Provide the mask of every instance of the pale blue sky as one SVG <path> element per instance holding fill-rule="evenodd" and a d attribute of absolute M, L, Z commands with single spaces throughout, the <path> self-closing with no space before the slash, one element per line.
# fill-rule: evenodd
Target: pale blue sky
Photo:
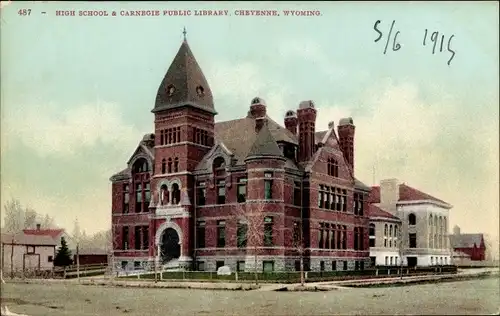
<path fill-rule="evenodd" d="M 54 215 L 59 224 L 71 228 L 75 217 L 88 232 L 109 228 L 110 222 L 110 176 L 123 168 L 143 134 L 153 130 L 152 108 L 159 84 L 182 40 L 182 28 L 186 26 L 188 41 L 212 88 L 219 121 L 246 115 L 251 98 L 259 96 L 267 100 L 269 113 L 280 123 L 286 109 L 295 109 L 302 100 L 313 99 L 319 108 L 318 129 L 326 129 L 328 121 L 338 121 L 343 115 L 352 115 L 357 126 L 356 143 L 356 174 L 368 184 L 389 177 L 395 177 L 453 204 L 450 223 L 462 226 L 462 231 L 481 231 L 498 236 L 498 25 L 498 4 L 494 2 L 393 3 L 357 2 L 258 3 L 242 2 L 221 3 L 147 2 L 81 3 L 75 2 L 35 3 L 24 2 L 6 5 L 1 12 L 2 203 L 12 196 L 42 212 Z M 181 10 L 226 9 L 234 15 L 226 17 L 119 17 L 55 17 L 55 10 L 90 10 Z M 421 46 L 426 28 L 453 37 L 452 47 L 456 54 L 450 65 L 448 52 L 432 54 L 430 46 Z M 321 16 L 235 17 L 234 9 L 321 10 Z M 402 49 L 383 55 L 385 36 L 394 18 Z M 372 29 L 376 20 L 382 20 L 379 28 L 386 33 L 380 42 L 373 42 L 379 35 Z M 32 8 L 31 16 L 18 16 L 20 8 Z"/>

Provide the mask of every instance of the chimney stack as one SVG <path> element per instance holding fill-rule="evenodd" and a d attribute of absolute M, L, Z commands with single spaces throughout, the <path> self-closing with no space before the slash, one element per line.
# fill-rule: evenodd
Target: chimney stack
<path fill-rule="evenodd" d="M 36 224 L 36 229 L 38 232 L 41 228 L 41 224 Z"/>
<path fill-rule="evenodd" d="M 250 106 L 250 110 L 248 113 L 248 117 L 255 119 L 255 130 L 257 134 L 265 124 L 267 124 L 266 108 L 266 104 L 264 100 L 258 97 L 255 97 L 252 101 Z"/>
<path fill-rule="evenodd" d="M 354 142 L 355 126 L 351 117 L 348 118 L 343 118 L 339 121 L 338 130 L 339 144 L 342 151 L 343 152 L 348 164 L 354 174 Z"/>
<path fill-rule="evenodd" d="M 293 135 L 297 135 L 297 131 L 298 121 L 297 116 L 295 112 L 291 110 L 289 110 L 288 112 L 287 110 L 284 120 L 284 124 L 287 130 L 291 132 Z"/>
<path fill-rule="evenodd" d="M 298 126 L 299 131 L 298 132 L 299 143 L 298 160 L 300 162 L 306 162 L 310 160 L 314 154 L 315 150 L 315 124 L 317 111 L 316 110 L 313 101 L 309 100 L 310 101 L 303 101 L 299 104 L 299 108 L 297 112 Z"/>

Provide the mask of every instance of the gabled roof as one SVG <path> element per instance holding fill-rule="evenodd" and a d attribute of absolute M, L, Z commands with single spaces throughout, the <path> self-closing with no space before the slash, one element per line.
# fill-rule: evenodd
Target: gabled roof
<path fill-rule="evenodd" d="M 401 221 L 400 218 L 388 212 L 373 204 L 369 204 L 369 206 L 367 214 L 369 218 L 385 218 L 390 220 L 394 220 Z"/>
<path fill-rule="evenodd" d="M 189 105 L 212 113 L 216 113 L 214 107 L 212 92 L 204 75 L 189 46 L 186 40 L 184 40 L 166 73 L 158 89 L 155 103 L 154 112 L 186 105 Z"/>
<path fill-rule="evenodd" d="M 24 229 L 23 232 L 24 234 L 32 236 L 49 236 L 52 238 L 57 238 L 66 231 L 63 229 Z"/>
<path fill-rule="evenodd" d="M 26 234 L 23 232 L 15 234 L 1 234 L 1 242 L 4 244 L 25 245 L 42 246 L 56 246 L 57 244 L 56 240 L 52 236 L 48 235 L 40 235 Z"/>
<path fill-rule="evenodd" d="M 449 204 L 441 200 L 419 190 L 409 186 L 405 184 L 399 184 L 399 201 L 410 201 L 429 200 L 441 203 Z M 380 186 L 373 186 L 369 197 L 368 203 L 380 203 Z"/>
<path fill-rule="evenodd" d="M 266 122 L 263 126 L 257 135 L 256 139 L 251 148 L 245 159 L 260 158 L 284 158 L 282 152 L 278 146 L 269 129 Z"/>
<path fill-rule="evenodd" d="M 461 234 L 459 235 L 450 235 L 450 245 L 454 248 L 474 248 L 474 243 L 478 249 L 481 245 L 481 241 L 483 240 L 483 234 Z"/>

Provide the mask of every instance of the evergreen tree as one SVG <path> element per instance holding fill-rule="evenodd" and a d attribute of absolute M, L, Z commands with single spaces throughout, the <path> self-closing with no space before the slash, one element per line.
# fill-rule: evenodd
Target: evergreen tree
<path fill-rule="evenodd" d="M 68 248 L 67 243 L 64 237 L 62 237 L 61 240 L 61 245 L 58 250 L 54 260 L 54 265 L 57 266 L 67 266 L 72 264 L 71 253 L 71 252 Z"/>

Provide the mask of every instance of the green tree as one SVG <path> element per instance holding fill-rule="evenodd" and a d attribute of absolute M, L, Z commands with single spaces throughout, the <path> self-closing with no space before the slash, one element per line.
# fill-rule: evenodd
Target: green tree
<path fill-rule="evenodd" d="M 61 240 L 61 245 L 58 250 L 56 256 L 54 260 L 54 265 L 57 266 L 67 266 L 72 264 L 71 253 L 71 252 L 68 248 L 67 243 L 64 237 L 62 237 Z"/>

